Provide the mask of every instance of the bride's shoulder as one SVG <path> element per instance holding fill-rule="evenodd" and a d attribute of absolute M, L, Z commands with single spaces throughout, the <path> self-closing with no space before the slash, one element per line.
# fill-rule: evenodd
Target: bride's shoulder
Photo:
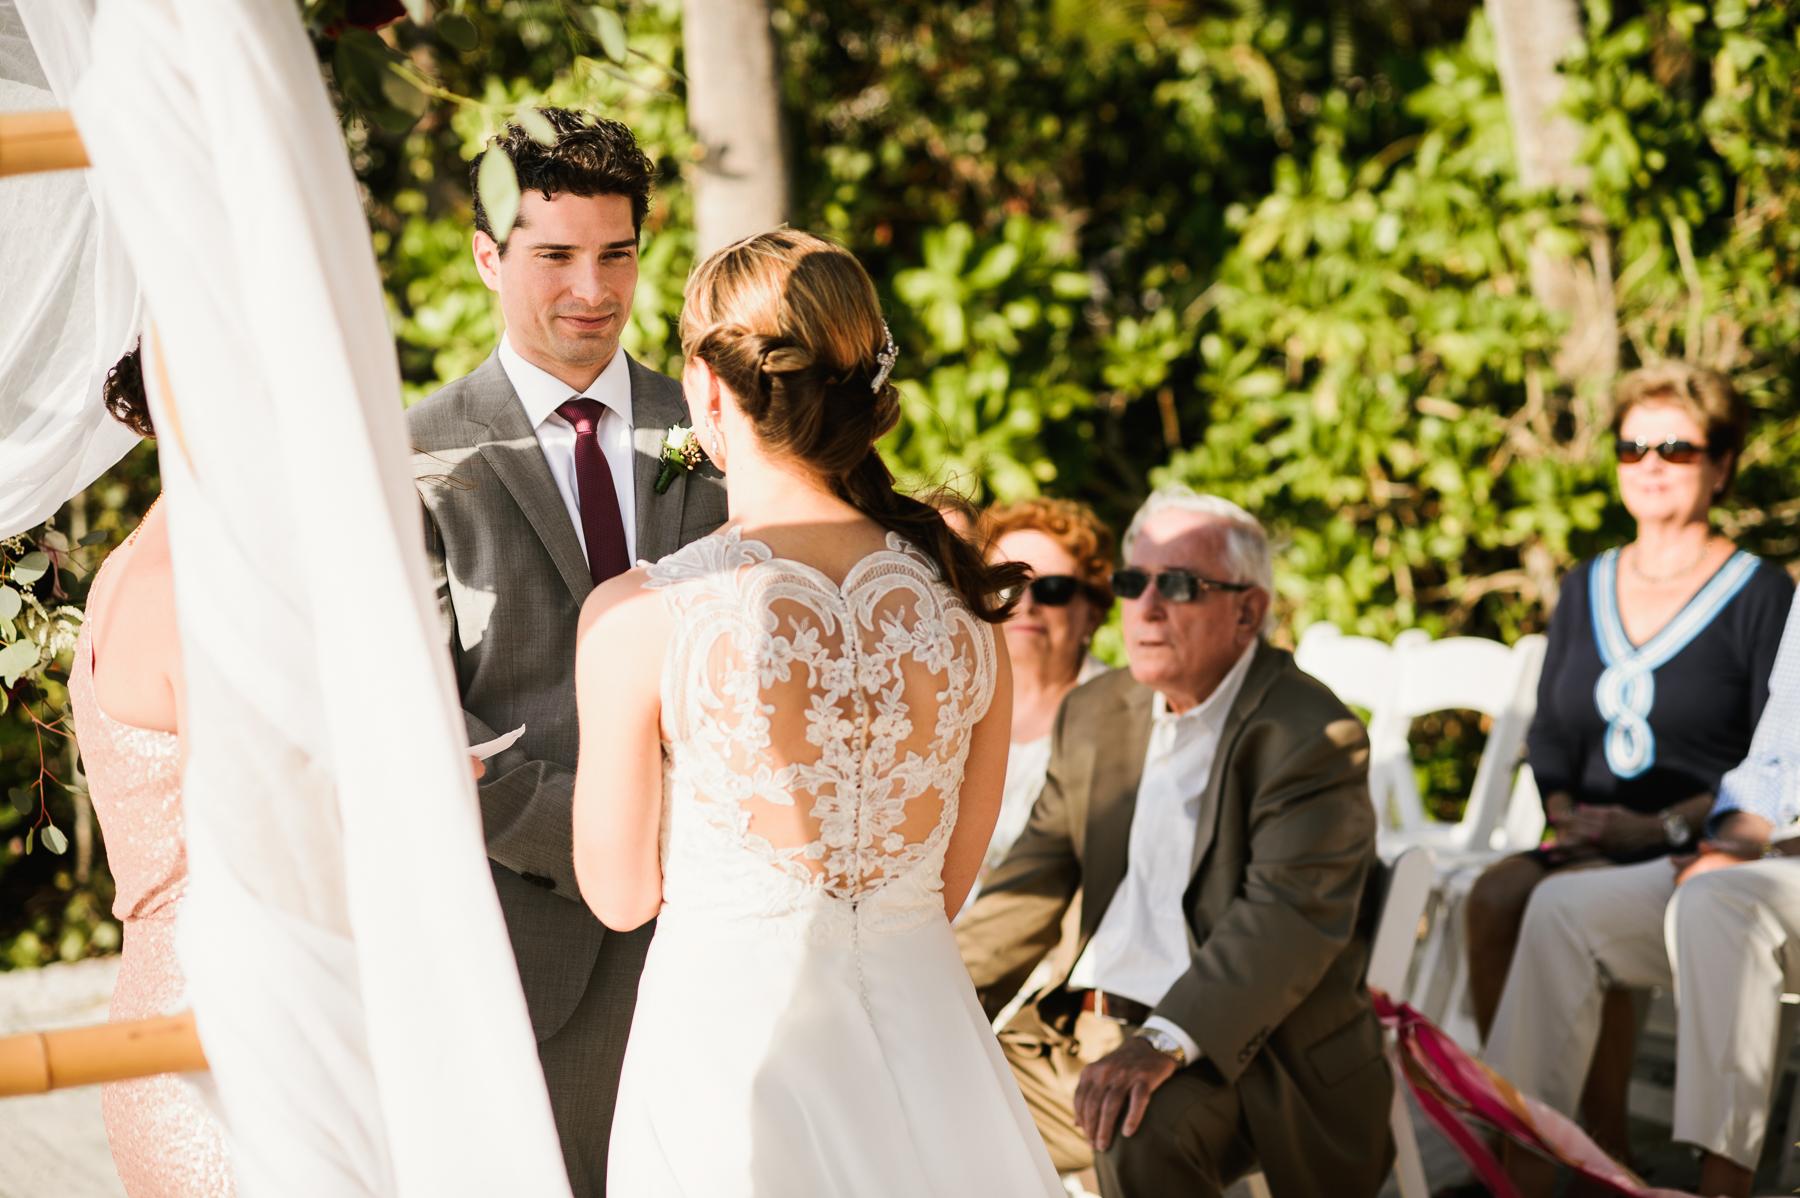
<path fill-rule="evenodd" d="M 589 593 L 582 606 L 578 627 L 578 644 L 585 644 L 594 633 L 608 643 L 623 643 L 623 638 L 655 634 L 666 630 L 668 617 L 656 584 L 652 579 L 653 566 L 646 563 L 606 581 Z"/>

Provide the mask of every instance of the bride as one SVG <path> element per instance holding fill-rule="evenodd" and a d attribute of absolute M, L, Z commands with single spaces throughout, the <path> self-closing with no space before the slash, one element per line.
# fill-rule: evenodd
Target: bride
<path fill-rule="evenodd" d="M 1060 1196 L 1064 1193 L 968 980 L 949 926 L 977 872 L 998 813 L 1009 741 L 1010 677 L 1003 640 L 993 632 L 1020 568 L 986 563 L 926 505 L 899 495 L 873 443 L 898 421 L 898 392 L 886 379 L 894 357 L 871 281 L 848 251 L 804 233 L 777 229 L 721 250 L 694 271 L 683 316 L 684 388 L 703 446 L 729 479 L 730 522 L 716 534 L 597 588 L 583 609 L 576 667 L 581 739 L 574 803 L 574 863 L 584 898 L 606 926 L 623 931 L 659 919 L 639 990 L 611 1136 L 608 1191 L 620 1195 Z"/>

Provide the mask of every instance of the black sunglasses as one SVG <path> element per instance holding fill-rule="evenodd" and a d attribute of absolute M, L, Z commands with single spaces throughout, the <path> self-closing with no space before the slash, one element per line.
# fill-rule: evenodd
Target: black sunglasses
<path fill-rule="evenodd" d="M 1698 461 L 1702 456 L 1715 457 L 1720 456 L 1711 445 L 1696 445 L 1689 441 L 1670 438 L 1658 443 L 1651 443 L 1641 439 L 1630 441 L 1620 438 L 1615 443 L 1615 453 L 1620 464 L 1635 464 L 1641 462 L 1649 453 L 1654 452 L 1669 464 L 1685 465 Z"/>
<path fill-rule="evenodd" d="M 1059 607 L 1068 605 L 1082 589 L 1080 580 L 1071 575 L 1042 575 L 1032 578 L 1024 587 L 1029 590 L 1033 601 L 1038 606 Z M 1003 600 L 1011 600 L 1022 588 L 1006 588 L 1002 593 Z"/>
<path fill-rule="evenodd" d="M 1143 595 L 1153 579 L 1158 591 L 1165 600 L 1181 603 L 1196 601 L 1204 591 L 1217 591 L 1236 593 L 1252 589 L 1252 584 L 1226 582 L 1202 578 L 1182 569 L 1174 569 L 1160 572 L 1154 575 L 1140 568 L 1124 568 L 1111 574 L 1111 586 L 1114 594 L 1123 599 L 1134 600 Z"/>

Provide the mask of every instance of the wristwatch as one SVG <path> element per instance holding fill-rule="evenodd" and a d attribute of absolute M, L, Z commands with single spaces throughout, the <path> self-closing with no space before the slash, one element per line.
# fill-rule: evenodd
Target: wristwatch
<path fill-rule="evenodd" d="M 1663 810 L 1659 815 L 1667 843 L 1671 848 L 1678 849 L 1685 847 L 1692 840 L 1692 829 L 1684 817 L 1671 807 Z"/>
<path fill-rule="evenodd" d="M 1134 1033 L 1135 1038 L 1145 1040 L 1152 1047 L 1173 1060 L 1179 1069 L 1187 1064 L 1186 1051 L 1174 1036 L 1162 1029 L 1141 1028 Z"/>

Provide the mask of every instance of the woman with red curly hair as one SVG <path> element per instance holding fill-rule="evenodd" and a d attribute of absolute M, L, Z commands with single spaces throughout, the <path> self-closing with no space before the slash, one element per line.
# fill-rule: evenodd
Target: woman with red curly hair
<path fill-rule="evenodd" d="M 981 870 L 982 877 L 1000 861 L 1023 830 L 1045 778 L 1049 762 L 1051 726 L 1063 700 L 1077 685 L 1109 669 L 1088 652 L 1093 636 L 1105 622 L 1114 602 L 1108 581 L 1114 565 L 1114 535 L 1087 506 L 1067 499 L 1035 498 L 988 508 L 977 532 L 991 560 L 1024 563 L 1033 573 L 1003 629 L 1013 666 L 1013 692 L 1011 744 L 1000 815 Z"/>

